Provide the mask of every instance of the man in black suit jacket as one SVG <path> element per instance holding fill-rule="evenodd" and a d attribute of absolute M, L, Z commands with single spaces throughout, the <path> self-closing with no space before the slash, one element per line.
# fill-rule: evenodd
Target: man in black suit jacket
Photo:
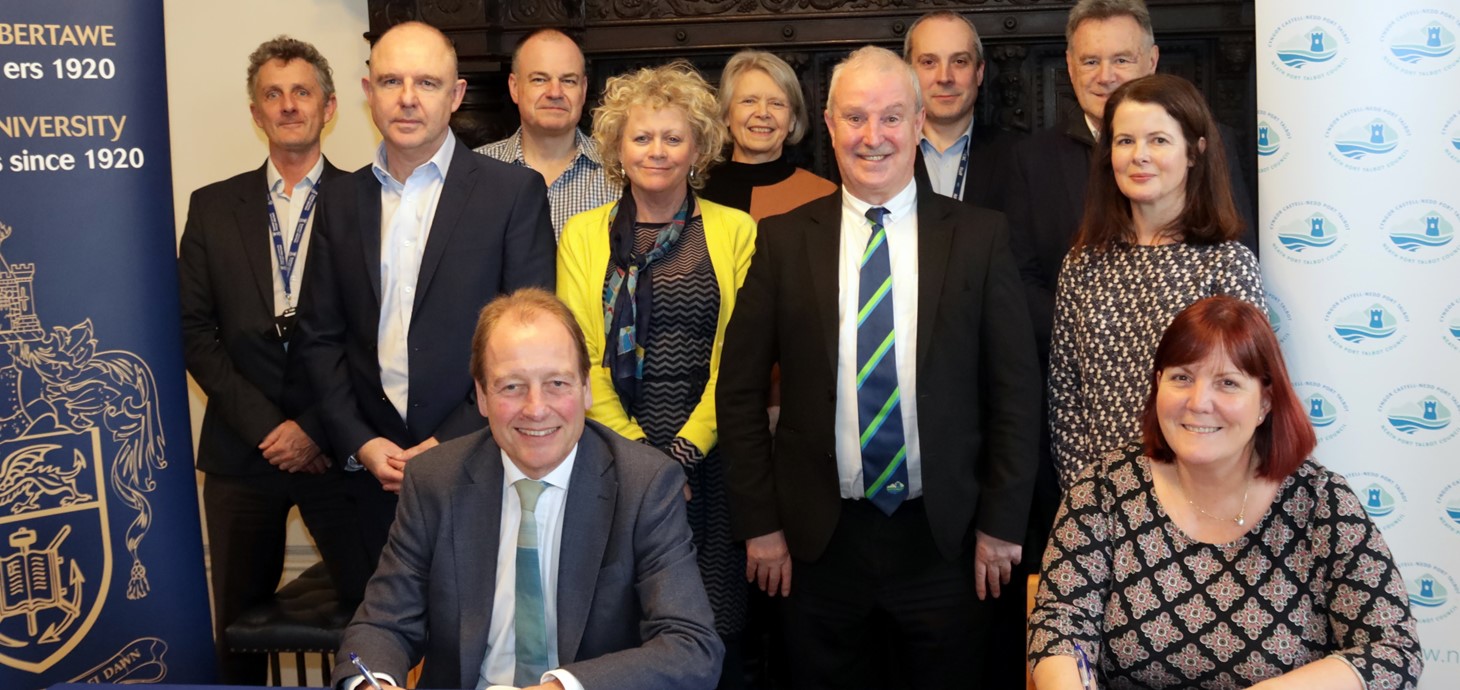
<path fill-rule="evenodd" d="M 909 28 L 904 41 L 903 56 L 918 75 L 926 115 L 917 152 L 915 175 L 919 183 L 937 192 L 981 207 L 1002 210 L 1012 148 L 1017 140 L 1013 134 L 987 123 L 975 123 L 974 111 L 985 70 L 982 42 L 973 23 L 964 15 L 947 9 L 924 14 Z"/>
<path fill-rule="evenodd" d="M 179 252 L 180 296 L 187 368 L 208 397 L 196 464 L 205 475 L 203 498 L 208 531 L 217 636 L 246 608 L 271 596 L 279 580 L 285 551 L 287 514 L 296 504 L 328 565 L 343 601 L 359 601 L 371 568 L 355 520 L 347 479 L 334 461 L 324 432 L 318 403 L 297 348 L 298 339 L 290 327 L 310 246 L 311 207 L 316 189 L 342 173 L 320 155 L 320 132 L 335 113 L 336 103 L 328 62 L 308 43 L 282 37 L 264 43 L 251 55 L 248 79 L 253 119 L 269 140 L 269 158 L 260 168 L 199 189 L 192 196 Z M 224 682 L 257 685 L 265 683 L 264 655 L 231 655 L 219 644 Z"/>
<path fill-rule="evenodd" d="M 980 625 L 979 598 L 1000 594 L 1020 553 L 1034 471 L 1038 386 L 1032 337 L 1002 215 L 945 198 L 914 182 L 914 152 L 923 113 L 913 70 L 889 51 L 868 46 L 855 52 L 835 70 L 825 115 L 844 185 L 842 191 L 763 222 L 755 256 L 727 332 L 723 360 L 737 375 L 723 379 L 716 398 L 735 535 L 747 539 L 748 577 L 770 592 L 789 595 L 789 639 L 798 683 L 815 687 L 877 687 L 894 680 L 915 686 L 954 687 L 975 678 L 986 626 Z M 888 419 L 900 419 L 907 455 L 893 455 L 890 466 L 907 461 L 906 485 L 864 475 L 856 368 L 859 288 L 864 247 L 876 252 L 885 236 L 892 281 L 895 387 Z M 766 412 L 770 368 L 777 363 L 781 371 L 782 407 L 773 443 Z M 861 216 L 885 207 L 884 232 Z M 882 493 L 896 496 L 896 508 L 872 507 Z M 879 630 L 875 621 L 890 617 L 892 630 Z"/>
<path fill-rule="evenodd" d="M 315 253 L 307 274 L 302 326 L 309 370 L 324 401 L 326 428 L 348 471 L 367 469 L 384 488 L 360 496 L 368 549 L 378 557 L 391 522 L 405 462 L 433 445 L 483 428 L 467 366 L 475 314 L 496 295 L 529 285 L 551 288 L 554 281 L 554 240 L 543 181 L 536 172 L 475 155 L 452 135 L 448 121 L 463 97 L 466 82 L 458 77 L 455 50 L 440 31 L 419 22 L 406 22 L 387 31 L 372 48 L 369 75 L 362 82 L 382 142 L 374 163 L 346 176 L 325 190 Z"/>

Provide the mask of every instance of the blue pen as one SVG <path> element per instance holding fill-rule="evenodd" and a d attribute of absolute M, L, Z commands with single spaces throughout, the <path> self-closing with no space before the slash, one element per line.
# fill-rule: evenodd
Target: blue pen
<path fill-rule="evenodd" d="M 383 690 L 383 689 L 373 674 L 358 656 L 355 652 L 349 653 L 349 660 L 359 671 L 364 676 L 364 681 L 370 685 L 373 690 Z"/>
<path fill-rule="evenodd" d="M 1092 682 L 1094 675 L 1093 669 L 1083 646 L 1076 641 L 1075 646 L 1078 654 L 1077 659 L 1077 668 L 1082 686 L 1083 690 L 1091 690 L 1096 687 Z"/>

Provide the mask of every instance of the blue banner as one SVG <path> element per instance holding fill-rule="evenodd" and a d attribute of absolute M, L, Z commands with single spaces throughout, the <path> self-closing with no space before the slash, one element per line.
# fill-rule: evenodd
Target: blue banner
<path fill-rule="evenodd" d="M 211 681 L 215 675 L 178 320 L 162 0 L 48 0 L 0 5 L 0 246 L 0 689 L 21 690 L 60 682 L 183 683 Z"/>

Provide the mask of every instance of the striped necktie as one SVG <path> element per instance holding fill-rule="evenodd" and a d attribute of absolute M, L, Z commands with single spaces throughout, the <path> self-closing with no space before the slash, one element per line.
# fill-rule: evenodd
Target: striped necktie
<path fill-rule="evenodd" d="M 861 259 L 859 283 L 859 303 L 857 337 L 857 370 L 858 412 L 864 495 L 885 514 L 892 515 L 907 495 L 906 445 L 900 408 L 900 395 L 897 376 L 891 267 L 886 232 L 883 222 L 887 209 L 873 206 L 866 213 L 872 227 L 872 233 Z"/>
<path fill-rule="evenodd" d="M 523 479 L 513 483 L 521 501 L 521 520 L 517 537 L 515 587 L 515 666 L 514 683 L 520 687 L 536 685 L 548 668 L 547 628 L 539 554 L 538 527 L 534 512 L 539 498 L 546 487 L 545 482 Z"/>

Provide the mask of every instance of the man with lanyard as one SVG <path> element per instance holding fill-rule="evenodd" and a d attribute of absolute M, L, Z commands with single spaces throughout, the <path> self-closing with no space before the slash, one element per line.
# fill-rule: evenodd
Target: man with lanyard
<path fill-rule="evenodd" d="M 971 21 L 957 12 L 942 10 L 923 15 L 912 25 L 905 37 L 903 57 L 913 67 L 919 78 L 926 118 L 918 148 L 916 174 L 939 194 L 991 209 L 1003 209 L 1003 190 L 1001 182 L 1006 176 L 1005 164 L 1014 141 L 1010 133 L 992 126 L 975 126 L 974 110 L 985 70 L 981 39 Z"/>
<path fill-rule="evenodd" d="M 504 162 L 530 168 L 542 174 L 546 182 L 554 233 L 559 236 L 566 221 L 574 215 L 617 200 L 620 194 L 610 186 L 605 178 L 595 141 L 578 129 L 587 92 L 585 58 L 575 41 L 557 29 L 541 28 L 530 33 L 519 41 L 513 55 L 512 71 L 508 79 L 509 92 L 519 111 L 521 125 L 514 135 L 500 141 L 477 148 L 476 152 Z"/>
<path fill-rule="evenodd" d="M 217 639 L 242 610 L 271 596 L 282 573 L 288 512 L 297 505 L 323 556 L 344 602 L 358 601 L 371 568 L 355 521 L 348 483 L 325 438 L 317 398 L 299 357 L 293 325 L 309 248 L 318 186 L 341 173 L 320 154 L 321 131 L 337 111 L 329 63 L 309 43 L 282 36 L 264 43 L 249 57 L 248 82 L 251 115 L 268 140 L 269 158 L 262 167 L 199 189 L 192 196 L 179 256 L 182 317 L 187 368 L 208 397 L 196 464 L 205 475 L 203 496 L 208 532 Z M 231 655 L 220 644 L 221 680 L 230 684 L 262 685 L 266 680 L 264 655 Z"/>

